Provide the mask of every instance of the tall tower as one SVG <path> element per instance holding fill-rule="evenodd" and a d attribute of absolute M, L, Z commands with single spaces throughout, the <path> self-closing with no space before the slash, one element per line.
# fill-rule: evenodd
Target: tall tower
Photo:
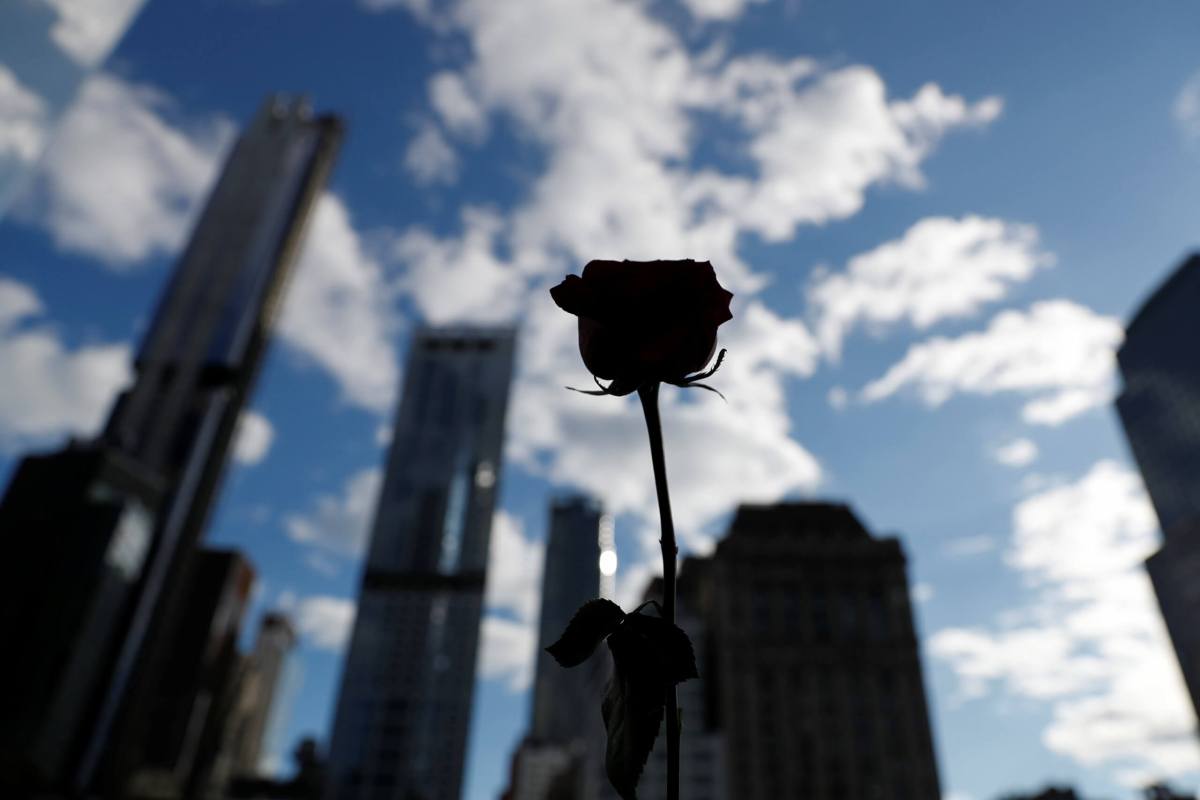
<path fill-rule="evenodd" d="M 255 579 L 252 567 L 239 551 L 202 548 L 198 551 L 182 584 L 186 589 L 186 607 L 170 637 L 170 656 L 156 684 L 149 717 L 153 735 L 142 750 L 142 760 L 131 779 L 129 797 L 193 797 L 206 782 L 216 759 L 226 716 L 236 697 L 238 656 L 237 645 L 243 615 L 249 603 Z"/>
<path fill-rule="evenodd" d="M 497 493 L 506 409 L 513 368 L 515 335 L 511 329 L 422 328 L 414 336 L 362 580 L 355 623 L 342 678 L 331 743 L 328 797 L 344 800 L 375 798 L 421 798 L 425 800 L 459 800 L 466 747 L 491 526 Z"/>
<path fill-rule="evenodd" d="M 1200 604 L 1200 353 L 1195 346 L 1200 337 L 1200 253 L 1186 260 L 1142 306 L 1128 326 L 1124 343 L 1117 356 L 1125 386 L 1116 403 L 1119 415 L 1162 528 L 1164 545 L 1147 560 L 1147 568 L 1196 713 L 1200 719 Z"/>
<path fill-rule="evenodd" d="M 0 720 L 0 781 L 74 791 L 91 784 L 98 774 L 116 794 L 122 775 L 143 757 L 157 675 L 168 658 L 169 633 L 183 605 L 169 587 L 178 586 L 204 526 L 228 453 L 236 422 L 259 369 L 271 325 L 313 201 L 324 184 L 341 137 L 341 123 L 332 116 L 313 117 L 305 104 L 269 100 L 235 145 L 164 294 L 135 362 L 136 382 L 120 396 L 103 431 L 93 442 L 74 442 L 58 453 L 28 457 L 21 462 L 0 507 L 0 527 L 9 556 L 0 567 L 0 634 L 17 652 L 11 681 L 24 689 L 5 698 Z"/>
<path fill-rule="evenodd" d="M 562 669 L 545 650 L 558 639 L 579 607 L 598 596 L 611 595 L 611 580 L 617 566 L 611 518 L 604 514 L 598 502 L 582 494 L 557 498 L 551 504 L 543 570 L 538 644 L 536 652 L 530 729 L 512 757 L 510 785 L 504 796 L 507 800 L 546 800 L 547 796 L 572 797 L 579 795 L 584 784 L 588 740 L 603 733 L 599 715 L 580 711 L 594 707 L 593 676 L 600 667 L 598 657 L 579 669 Z"/>
<path fill-rule="evenodd" d="M 288 618 L 283 613 L 267 613 L 263 618 L 254 648 L 249 658 L 242 699 L 246 708 L 244 724 L 237 732 L 238 738 L 233 744 L 233 756 L 236 760 L 233 769 L 235 775 L 250 776 L 259 774 L 263 747 L 266 737 L 268 722 L 277 710 L 276 704 L 279 699 L 281 682 L 289 656 L 296 643 L 296 634 Z"/>
<path fill-rule="evenodd" d="M 578 708 L 589 699 L 583 669 L 567 670 L 557 664 L 544 649 L 558 640 L 578 607 L 600 595 L 601 587 L 599 564 L 601 551 L 601 529 L 611 524 L 596 501 L 582 495 L 555 500 L 552 504 L 543 572 L 538 644 L 530 730 L 529 737 L 536 742 L 565 744 L 581 736 L 581 728 Z"/>

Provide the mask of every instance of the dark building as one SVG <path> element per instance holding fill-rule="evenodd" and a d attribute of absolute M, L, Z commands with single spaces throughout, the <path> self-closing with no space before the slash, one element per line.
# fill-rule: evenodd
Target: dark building
<path fill-rule="evenodd" d="M 1200 717 L 1200 581 L 1200 347 L 1200 255 L 1193 255 L 1145 302 L 1128 325 L 1125 341 L 1117 356 L 1125 385 L 1116 405 L 1132 451 L 1141 472 L 1164 534 L 1162 548 L 1148 559 L 1147 568 L 1196 713 Z"/>
<path fill-rule="evenodd" d="M 588 698 L 583 669 L 567 670 L 557 664 L 545 649 L 559 638 L 577 609 L 585 603 L 600 596 L 600 533 L 604 515 L 598 503 L 590 498 L 578 496 L 554 501 L 551 506 L 542 582 L 541 605 L 530 730 L 528 735 L 536 741 L 566 744 L 581 737 L 578 707 Z"/>
<path fill-rule="evenodd" d="M 169 654 L 151 699 L 148 726 L 153 733 L 142 747 L 143 759 L 131 781 L 126 797 L 173 798 L 198 796 L 207 785 L 222 742 L 224 722 L 236 700 L 238 656 L 237 646 L 242 618 L 249 603 L 255 575 L 248 562 L 236 551 L 203 549 L 191 560 L 182 584 L 187 599 L 176 627 L 169 636 Z"/>
<path fill-rule="evenodd" d="M 597 500 L 581 495 L 559 498 L 551 502 L 543 571 L 539 630 L 529 732 L 513 756 L 509 789 L 505 800 L 546 800 L 553 795 L 568 800 L 579 797 L 583 791 L 585 746 L 588 739 L 604 734 L 598 713 L 587 713 L 599 707 L 590 679 L 595 663 L 568 670 L 557 664 L 545 649 L 559 638 L 577 609 L 594 598 L 611 593 L 610 580 L 617 567 L 612 538 L 612 521 L 603 512 Z"/>
<path fill-rule="evenodd" d="M 91 442 L 73 442 L 58 453 L 26 457 L 17 468 L 0 508 L 0 523 L 6 554 L 0 573 L 0 636 L 12 645 L 10 684 L 23 690 L 6 693 L 0 713 L 0 782 L 72 791 L 94 784 L 116 793 L 144 755 L 155 685 L 169 655 L 170 634 L 184 610 L 178 588 L 203 529 L 227 459 L 235 425 L 257 375 L 277 307 L 312 203 L 326 180 L 342 131 L 336 117 L 313 117 L 305 105 L 270 100 L 236 143 L 164 294 L 135 361 L 136 381 L 117 400 L 103 432 Z"/>
<path fill-rule="evenodd" d="M 937 800 L 940 790 L 903 550 L 898 539 L 872 537 L 846 505 L 820 503 L 786 503 L 772 506 L 741 506 L 711 558 L 686 560 L 680 574 L 678 622 L 695 642 L 700 678 L 678 687 L 684 723 L 680 774 L 682 795 L 749 800 L 801 797 L 811 800 Z M 645 773 L 645 796 L 652 796 L 664 782 L 663 743 L 659 740 Z"/>
<path fill-rule="evenodd" d="M 513 370 L 515 335 L 511 329 L 423 328 L 414 334 L 383 482 L 372 528 L 355 621 L 339 690 L 329 761 L 329 797 L 338 800 L 420 797 L 424 800 L 459 800 L 470 716 L 491 527 L 497 496 L 506 410 Z"/>
<path fill-rule="evenodd" d="M 679 782 L 681 795 L 689 800 L 727 800 L 731 797 L 726 765 L 726 737 L 721 728 L 718 666 L 713 663 L 717 656 L 715 641 L 710 638 L 710 621 L 704 617 L 712 608 L 712 560 L 692 557 L 684 561 L 679 571 L 676 596 L 676 624 L 688 634 L 698 661 L 699 677 L 679 684 L 677 688 L 677 703 L 686 722 L 680 743 L 680 765 Z M 639 796 L 649 798 L 666 797 L 667 788 L 667 763 L 664 725 L 638 785 Z M 644 595 L 644 600 L 662 601 L 662 578 L 655 578 Z M 599 800 L 607 795 L 596 790 L 592 795 Z M 598 761 L 602 751 L 592 756 Z"/>

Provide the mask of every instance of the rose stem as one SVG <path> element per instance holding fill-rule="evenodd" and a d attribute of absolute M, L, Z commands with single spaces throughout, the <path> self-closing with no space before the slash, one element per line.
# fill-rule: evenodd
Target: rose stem
<path fill-rule="evenodd" d="M 660 541 L 663 564 L 663 615 L 668 623 L 675 624 L 676 562 L 678 552 L 674 532 L 666 473 L 661 425 L 658 406 L 659 382 L 655 381 L 642 386 L 638 391 L 646 421 L 660 515 L 661 535 Z M 679 753 L 680 731 L 676 689 L 673 685 L 666 690 L 667 766 L 667 800 L 679 800 Z"/>

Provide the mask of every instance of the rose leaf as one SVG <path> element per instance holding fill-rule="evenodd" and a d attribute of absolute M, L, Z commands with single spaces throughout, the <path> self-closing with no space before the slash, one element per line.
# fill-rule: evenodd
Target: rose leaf
<path fill-rule="evenodd" d="M 626 616 L 619 606 L 609 600 L 599 598 L 587 602 L 575 613 L 561 637 L 546 649 L 562 667 L 574 667 L 587 660 L 603 640 L 615 631 Z"/>
<path fill-rule="evenodd" d="M 606 769 L 611 784 L 623 800 L 636 800 L 636 786 L 660 729 L 665 703 L 665 679 L 662 662 L 652 642 L 628 625 L 623 625 L 609 637 L 608 643 L 613 659 L 613 672 L 601 710 L 607 732 Z"/>
<path fill-rule="evenodd" d="M 663 679 L 670 683 L 664 683 L 664 690 L 670 685 L 674 685 L 690 679 L 699 678 L 693 647 L 687 634 L 680 628 L 659 617 L 641 613 L 634 613 L 627 616 L 627 623 L 647 644 L 649 650 L 661 665 Z"/>

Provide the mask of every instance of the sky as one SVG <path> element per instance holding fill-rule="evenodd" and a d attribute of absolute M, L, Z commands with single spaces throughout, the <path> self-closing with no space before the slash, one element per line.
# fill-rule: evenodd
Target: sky
<path fill-rule="evenodd" d="M 827 0 L 200 0 L 12 0 L 0 7 L 0 453 L 3 483 L 22 454 L 94 432 L 130 375 L 129 358 L 231 141 L 269 92 L 301 93 L 345 119 L 349 131 L 329 186 L 319 200 L 207 539 L 246 551 L 259 576 L 247 635 L 265 609 L 286 608 L 300 629 L 289 712 L 270 756 L 282 769 L 299 735 L 326 736 L 408 339 L 416 322 L 521 322 L 521 337 L 493 540 L 465 797 L 496 798 L 527 717 L 548 498 L 570 489 L 595 493 L 616 516 L 619 597 L 628 605 L 657 569 L 657 519 L 644 431 L 635 400 L 579 396 L 562 388 L 591 382 L 577 354 L 573 319 L 553 306 L 546 289 L 593 258 L 709 259 L 736 300 L 720 340 L 730 355 L 712 382 L 727 396 L 663 390 L 667 461 L 683 549 L 709 553 L 738 503 L 813 497 L 847 502 L 876 534 L 900 536 L 907 551 L 944 795 L 953 800 L 983 800 L 1049 782 L 1074 783 L 1089 797 L 1121 797 L 1152 777 L 1200 786 L 1196 726 L 1141 562 L 1157 545 L 1158 526 L 1114 414 L 1115 351 L 1138 304 L 1200 241 L 1200 6 L 1185 2 L 831 2 Z"/>

